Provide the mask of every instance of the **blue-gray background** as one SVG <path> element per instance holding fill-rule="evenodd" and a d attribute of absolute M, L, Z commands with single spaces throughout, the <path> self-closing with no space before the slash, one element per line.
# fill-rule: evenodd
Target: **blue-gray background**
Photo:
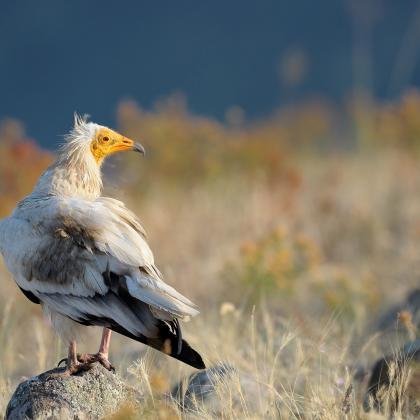
<path fill-rule="evenodd" d="M 372 97 L 389 98 L 397 96 L 409 85 L 420 86 L 420 2 L 413 0 L 216 0 L 160 1 L 38 0 L 0 0 L 0 119 L 6 117 L 18 118 L 24 122 L 30 136 L 35 137 L 43 146 L 52 147 L 70 126 L 73 110 L 91 114 L 94 120 L 107 124 L 115 124 L 116 106 L 121 99 L 132 98 L 148 109 L 158 99 L 175 91 L 184 91 L 191 111 L 223 119 L 226 109 L 233 105 L 242 106 L 248 118 L 257 118 L 268 114 L 278 106 L 316 96 L 341 103 L 357 88 L 363 87 Z M 296 80 L 281 77 L 282 69 L 290 56 L 293 60 L 288 72 L 303 72 Z"/>

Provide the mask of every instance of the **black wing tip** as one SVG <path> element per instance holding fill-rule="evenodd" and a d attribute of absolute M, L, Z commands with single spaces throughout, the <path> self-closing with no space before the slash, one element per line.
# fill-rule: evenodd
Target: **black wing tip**
<path fill-rule="evenodd" d="M 34 294 L 30 291 L 26 290 L 19 286 L 18 286 L 19 288 L 25 296 L 28 299 L 32 302 L 36 304 L 40 304 L 41 302 L 39 298 Z"/>
<path fill-rule="evenodd" d="M 206 369 L 206 366 L 204 362 L 201 357 L 202 356 L 199 356 L 199 360 L 197 360 L 197 362 L 192 366 L 200 370 L 202 370 Z"/>
<path fill-rule="evenodd" d="M 200 354 L 194 350 L 190 349 L 192 350 L 187 360 L 183 359 L 182 361 L 183 361 L 193 367 L 201 370 L 206 369 L 206 366 Z"/>
<path fill-rule="evenodd" d="M 185 363 L 197 369 L 206 369 L 206 366 L 200 354 L 189 345 L 187 341 L 182 340 L 182 349 L 179 355 L 172 354 L 172 356 Z"/>

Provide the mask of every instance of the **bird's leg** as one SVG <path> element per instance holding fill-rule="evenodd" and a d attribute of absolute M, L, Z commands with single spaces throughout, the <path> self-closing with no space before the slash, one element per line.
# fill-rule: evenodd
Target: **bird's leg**
<path fill-rule="evenodd" d="M 102 334 L 101 342 L 100 345 L 98 353 L 100 354 L 107 359 L 108 359 L 111 336 L 112 331 L 108 328 L 104 328 Z"/>
<path fill-rule="evenodd" d="M 76 346 L 76 342 L 75 340 L 71 340 L 69 344 L 68 354 L 67 363 L 67 368 L 72 367 L 70 366 L 75 366 L 78 364 Z"/>
<path fill-rule="evenodd" d="M 92 366 L 88 363 L 84 362 L 78 360 L 78 356 L 76 348 L 76 340 L 71 340 L 69 344 L 68 355 L 66 362 L 66 367 L 64 371 L 60 372 L 56 372 L 51 375 L 51 377 L 61 377 L 70 376 L 77 373 L 87 370 Z"/>
<path fill-rule="evenodd" d="M 112 331 L 106 327 L 103 329 L 101 341 L 98 353 L 97 354 L 97 361 L 103 365 L 106 369 L 113 371 L 115 371 L 115 369 L 109 361 L 108 359 L 109 355 L 109 351 L 111 336 Z"/>
<path fill-rule="evenodd" d="M 103 329 L 101 341 L 98 353 L 94 354 L 88 354 L 78 355 L 77 358 L 78 361 L 85 364 L 92 364 L 98 362 L 108 370 L 115 371 L 115 369 L 109 361 L 108 359 L 109 355 L 109 350 L 111 335 L 112 331 L 106 327 Z"/>

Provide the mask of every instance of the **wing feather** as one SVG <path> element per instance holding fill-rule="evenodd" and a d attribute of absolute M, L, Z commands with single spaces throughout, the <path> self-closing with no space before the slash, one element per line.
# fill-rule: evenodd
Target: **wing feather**
<path fill-rule="evenodd" d="M 101 198 L 92 202 L 74 198 L 50 197 L 46 199 L 24 202 L 11 217 L 0 222 L 0 249 L 7 265 L 24 294 L 34 302 L 43 304 L 47 310 L 63 315 L 81 324 L 106 326 L 122 334 L 153 347 L 197 368 L 203 368 L 204 364 L 199 354 L 183 339 L 177 318 L 198 314 L 196 306 L 189 300 L 163 281 L 154 263 L 153 255 L 145 239 L 144 231 L 134 214 L 127 210 L 121 202 L 108 198 Z"/>
<path fill-rule="evenodd" d="M 197 308 L 192 302 L 163 281 L 159 272 L 154 263 L 153 255 L 145 239 L 144 230 L 135 215 L 127 209 L 120 201 L 103 197 L 92 202 L 75 198 L 52 197 L 38 204 L 38 208 L 22 209 L 7 222 L 9 229 L 8 259 L 11 263 L 9 268 L 14 274 L 19 286 L 33 293 L 58 293 L 64 295 L 91 297 L 97 294 L 105 294 L 108 290 L 103 278 L 103 273 L 109 268 L 118 275 L 125 276 L 129 293 L 135 298 L 148 304 L 164 317 L 169 319 L 178 317 L 193 316 L 198 313 Z"/>

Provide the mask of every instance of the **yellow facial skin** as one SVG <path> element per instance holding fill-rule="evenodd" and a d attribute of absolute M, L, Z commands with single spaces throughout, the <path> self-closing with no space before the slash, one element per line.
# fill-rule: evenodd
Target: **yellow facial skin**
<path fill-rule="evenodd" d="M 104 158 L 111 154 L 121 151 L 127 151 L 136 150 L 136 144 L 130 139 L 110 129 L 106 128 L 102 128 L 98 130 L 94 138 L 91 143 L 91 151 L 97 163 L 100 164 Z"/>

